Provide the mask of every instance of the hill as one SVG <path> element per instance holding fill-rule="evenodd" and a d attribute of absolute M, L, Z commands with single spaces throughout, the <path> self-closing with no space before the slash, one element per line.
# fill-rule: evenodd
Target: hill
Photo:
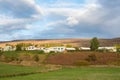
<path fill-rule="evenodd" d="M 0 47 L 3 47 L 7 44 L 15 45 L 19 43 L 25 43 L 40 44 L 49 44 L 50 43 L 51 44 L 53 43 L 56 44 L 54 43 L 59 44 L 70 44 L 74 46 L 75 47 L 81 47 L 79 46 L 89 47 L 90 45 L 90 40 L 92 39 L 87 38 L 89 39 L 82 39 L 79 38 L 75 39 L 44 39 L 30 40 L 18 40 L 10 41 L 0 42 Z M 120 44 L 120 38 L 115 38 L 111 39 L 99 39 L 100 45 L 101 46 L 114 46 L 116 44 Z"/>

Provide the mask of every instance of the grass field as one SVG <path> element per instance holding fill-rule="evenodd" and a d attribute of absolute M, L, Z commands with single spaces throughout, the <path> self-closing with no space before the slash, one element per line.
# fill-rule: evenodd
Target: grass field
<path fill-rule="evenodd" d="M 120 68 L 114 67 L 115 68 L 111 67 L 81 67 L 79 68 L 64 68 L 60 70 L 51 72 L 41 73 L 37 74 L 33 74 L 25 76 L 7 77 L 9 78 L 0 78 L 0 80 L 120 80 Z M 0 75 L 5 74 L 19 73 L 22 72 L 29 72 L 39 70 L 42 68 L 36 67 L 28 67 L 16 66 L 12 66 L 8 65 L 0 64 Z"/>
<path fill-rule="evenodd" d="M 15 66 L 6 64 L 0 63 L 0 76 L 5 75 L 19 74 L 22 73 L 27 73 L 39 71 L 46 68 L 41 67 L 34 67 L 20 66 Z"/>

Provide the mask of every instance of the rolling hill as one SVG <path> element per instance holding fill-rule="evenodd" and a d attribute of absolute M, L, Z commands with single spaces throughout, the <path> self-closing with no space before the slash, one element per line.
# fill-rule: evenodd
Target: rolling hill
<path fill-rule="evenodd" d="M 92 39 L 87 38 L 89 39 L 74 38 L 76 39 L 43 39 L 29 40 L 18 40 L 10 41 L 0 42 L 0 47 L 3 47 L 7 44 L 15 45 L 19 43 L 31 43 L 36 45 L 37 44 L 50 44 L 48 43 L 53 44 L 51 43 L 56 44 L 54 43 L 59 44 L 70 44 L 74 46 L 74 47 L 78 47 L 82 46 L 85 47 L 89 47 L 90 45 L 90 40 Z M 101 46 L 114 46 L 116 44 L 120 44 L 120 38 L 115 38 L 111 39 L 99 39 L 100 45 Z"/>

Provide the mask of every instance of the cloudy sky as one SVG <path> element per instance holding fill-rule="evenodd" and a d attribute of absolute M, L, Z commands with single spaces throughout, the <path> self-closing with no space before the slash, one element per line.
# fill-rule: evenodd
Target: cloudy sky
<path fill-rule="evenodd" d="M 4 41 L 22 39 L 49 39 L 68 38 L 90 38 L 94 37 L 105 38 L 109 38 L 120 37 L 120 0 L 0 0 L 0 41 Z"/>

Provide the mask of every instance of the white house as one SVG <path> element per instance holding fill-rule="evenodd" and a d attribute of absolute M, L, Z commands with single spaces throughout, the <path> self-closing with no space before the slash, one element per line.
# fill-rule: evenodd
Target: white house
<path fill-rule="evenodd" d="M 67 51 L 75 51 L 77 49 L 73 48 L 66 48 Z"/>
<path fill-rule="evenodd" d="M 89 51 L 90 49 L 90 47 L 80 47 L 79 50 Z"/>
<path fill-rule="evenodd" d="M 3 49 L 4 48 L 0 47 L 0 51 L 3 51 Z"/>
<path fill-rule="evenodd" d="M 30 46 L 25 49 L 27 50 L 36 50 L 38 49 L 34 46 Z"/>
<path fill-rule="evenodd" d="M 46 48 L 41 50 L 45 51 L 43 52 L 45 53 L 49 53 L 50 52 L 49 48 Z"/>
<path fill-rule="evenodd" d="M 50 51 L 59 52 L 63 52 L 67 49 L 64 47 L 49 47 L 51 48 L 46 48 L 42 50 L 46 53 L 52 52 Z"/>
<path fill-rule="evenodd" d="M 16 49 L 16 47 L 9 46 L 5 46 L 3 49 L 3 51 L 15 51 Z"/>
<path fill-rule="evenodd" d="M 117 51 L 116 47 L 99 47 L 98 50 L 104 50 L 104 49 L 108 50 L 112 52 L 117 52 Z"/>
<path fill-rule="evenodd" d="M 50 49 L 49 47 L 50 51 L 60 52 L 64 52 L 66 48 L 64 47 L 50 47 Z"/>
<path fill-rule="evenodd" d="M 37 49 L 39 50 L 43 50 L 43 51 L 47 49 L 45 47 L 41 47 Z"/>

